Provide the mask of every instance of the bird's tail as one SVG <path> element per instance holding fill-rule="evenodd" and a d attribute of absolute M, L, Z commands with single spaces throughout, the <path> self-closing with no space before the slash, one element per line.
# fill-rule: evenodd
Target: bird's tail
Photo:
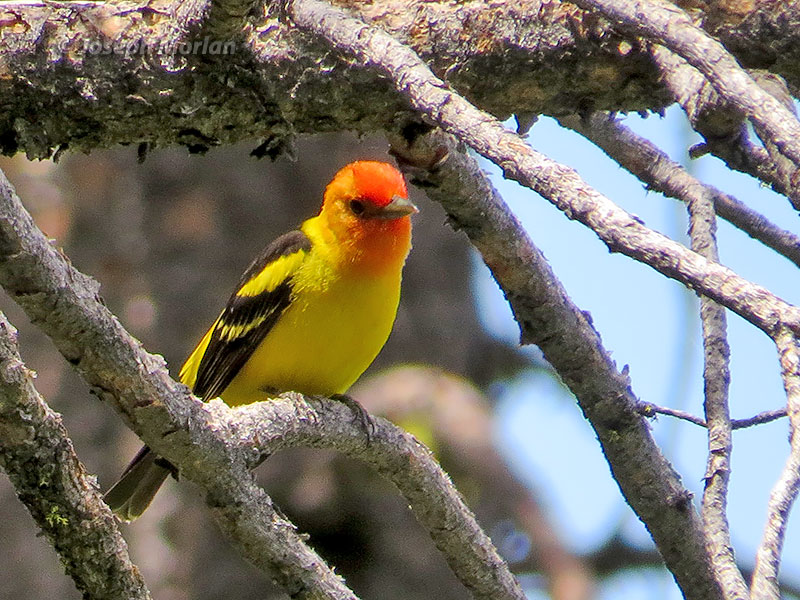
<path fill-rule="evenodd" d="M 127 522 L 138 518 L 150 504 L 160 487 L 173 470 L 168 462 L 155 455 L 147 446 L 143 446 L 125 470 L 120 478 L 104 495 L 104 499 L 114 513 L 122 520 Z"/>

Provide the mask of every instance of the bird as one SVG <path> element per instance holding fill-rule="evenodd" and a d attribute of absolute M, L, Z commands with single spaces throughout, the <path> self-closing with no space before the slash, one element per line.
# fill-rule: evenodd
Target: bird
<path fill-rule="evenodd" d="M 389 163 L 363 160 L 350 163 L 337 172 L 325 189 L 320 213 L 302 223 L 298 229 L 278 237 L 257 256 L 243 274 L 227 303 L 180 369 L 179 378 L 197 396 L 205 401 L 218 397 L 231 406 L 247 404 L 292 391 L 308 395 L 347 398 L 342 396 L 369 366 L 386 343 L 394 323 L 399 303 L 402 271 L 411 247 L 411 215 L 419 211 L 409 198 L 404 176 Z M 144 446 L 103 498 L 112 510 L 122 521 L 132 521 L 144 512 L 169 474 L 177 472 L 174 466 Z"/>

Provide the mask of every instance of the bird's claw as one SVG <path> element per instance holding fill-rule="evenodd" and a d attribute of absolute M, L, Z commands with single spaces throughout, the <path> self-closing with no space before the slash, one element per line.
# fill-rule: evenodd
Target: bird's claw
<path fill-rule="evenodd" d="M 367 442 L 370 443 L 375 433 L 375 423 L 372 417 L 362 405 L 352 397 L 345 394 L 333 394 L 331 399 L 342 403 L 353 411 L 367 437 Z"/>

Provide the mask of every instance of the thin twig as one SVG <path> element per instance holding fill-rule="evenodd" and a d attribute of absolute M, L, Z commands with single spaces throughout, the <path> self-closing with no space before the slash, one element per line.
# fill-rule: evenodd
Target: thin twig
<path fill-rule="evenodd" d="M 744 419 L 735 419 L 731 421 L 733 430 L 737 429 L 746 428 L 757 425 L 768 423 L 787 416 L 786 408 L 777 409 L 768 411 L 764 411 L 752 417 Z"/>
<path fill-rule="evenodd" d="M 794 114 L 772 95 L 761 88 L 739 64 L 723 45 L 694 24 L 684 10 L 665 0 L 575 0 L 580 7 L 597 10 L 623 28 L 662 44 L 686 60 L 706 77 L 723 100 L 739 110 L 768 135 L 769 141 L 776 145 L 784 155 L 792 160 L 796 170 L 800 164 L 800 124 Z"/>
<path fill-rule="evenodd" d="M 18 353 L 15 330 L 0 312 L 0 465 L 9 477 L 17 495 L 60 556 L 67 573 L 86 598 L 114 600 L 147 600 L 151 597 L 138 570 L 130 561 L 127 545 L 118 528 L 116 519 L 103 501 L 96 484 L 77 457 L 59 414 L 53 412 L 33 386 L 33 373 L 26 368 Z"/>
<path fill-rule="evenodd" d="M 730 600 L 743 600 L 748 598 L 748 589 L 741 573 L 737 567 L 730 538 L 730 531 L 727 516 L 727 498 L 730 473 L 730 459 L 732 448 L 732 432 L 728 398 L 730 379 L 730 349 L 727 338 L 727 321 L 724 307 L 705 296 L 701 296 L 700 303 L 704 356 L 704 409 L 708 432 L 708 457 L 701 511 L 707 548 L 715 576 L 724 597 Z M 710 261 L 719 262 L 716 238 L 716 218 L 713 201 L 702 186 L 691 186 L 685 195 L 690 221 L 689 233 L 692 249 Z"/>
<path fill-rule="evenodd" d="M 649 188 L 685 202 L 690 194 L 697 197 L 706 196 L 712 200 L 717 214 L 735 226 L 785 257 L 800 268 L 800 237 L 775 225 L 762 215 L 737 199 L 699 180 L 652 143 L 606 113 L 598 112 L 583 118 L 574 115 L 557 119 L 562 125 L 574 130 L 593 142 L 628 171 L 647 184 Z"/>
<path fill-rule="evenodd" d="M 657 414 L 661 414 L 674 417 L 694 424 L 704 428 L 707 427 L 706 421 L 702 418 L 685 411 L 664 407 L 648 402 L 638 402 L 637 409 L 640 414 L 646 417 L 651 417 Z M 733 430 L 745 428 L 768 423 L 787 416 L 785 407 L 773 410 L 764 411 L 752 417 L 741 419 L 731 419 L 731 426 Z"/>
<path fill-rule="evenodd" d="M 789 330 L 784 330 L 775 338 L 780 360 L 781 372 L 787 397 L 787 410 L 790 420 L 790 453 L 779 478 L 772 490 L 768 504 L 767 519 L 761 543 L 757 552 L 755 568 L 751 586 L 752 599 L 757 600 L 768 600 L 780 597 L 778 579 L 782 548 L 790 511 L 800 489 L 800 344 L 795 336 Z"/>
<path fill-rule="evenodd" d="M 641 402 L 636 406 L 639 413 L 646 417 L 652 417 L 657 414 L 661 414 L 689 422 L 704 428 L 707 426 L 706 421 L 702 418 L 685 411 L 668 407 L 664 407 L 648 402 Z"/>

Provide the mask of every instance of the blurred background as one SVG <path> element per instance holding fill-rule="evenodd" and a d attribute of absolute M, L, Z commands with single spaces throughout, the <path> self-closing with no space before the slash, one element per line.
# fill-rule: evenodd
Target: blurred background
<path fill-rule="evenodd" d="M 591 431 L 571 397 L 534 348 L 518 348 L 518 332 L 502 295 L 464 236 L 451 231 L 441 208 L 415 189 L 410 190 L 421 211 L 414 223 L 414 246 L 405 270 L 403 296 L 395 328 L 386 348 L 352 392 L 368 408 L 406 427 L 432 448 L 533 598 L 680 598 L 636 516 L 625 505 Z M 108 306 L 149 351 L 165 355 L 173 375 L 217 314 L 244 269 L 265 244 L 318 211 L 324 187 L 339 167 L 356 158 L 390 159 L 383 138 L 340 135 L 300 139 L 293 160 L 257 160 L 249 155 L 258 142 L 191 156 L 183 149 L 157 150 L 140 165 L 134 147 L 65 157 L 57 164 L 5 158 L 0 164 L 41 228 L 61 246 L 77 268 L 99 280 Z M 586 228 L 569 220 L 536 195 L 502 179 L 492 165 L 483 164 L 581 309 L 588 310 L 619 366 L 629 364 L 634 392 L 643 400 L 702 414 L 702 355 L 697 297 L 642 265 L 612 254 Z M 469 598 L 395 489 L 364 466 L 330 452 L 293 450 L 270 458 L 258 471 L 259 481 L 361 598 L 448 599 Z M 265 576 L 240 559 L 221 537 L 192 484 L 169 481 L 141 520 L 122 527 L 134 559 L 158 600 L 283 598 Z M 0 307 L 20 330 L 20 349 L 27 364 L 38 372 L 37 388 L 63 417 L 80 457 L 106 490 L 141 444 L 110 408 L 94 398 L 49 342 L 5 296 Z M 786 420 L 735 433 L 730 509 L 733 540 L 741 566 L 750 569 L 763 526 L 767 497 L 788 453 Z M 529 134 L 533 146 L 577 169 L 589 183 L 663 233 L 685 242 L 686 218 L 683 206 L 650 192 L 581 138 L 542 118 Z M 0 598 L 80 598 L 3 475 L 0 479 Z M 733 315 L 729 322 L 732 351 L 731 411 L 740 419 L 785 403 L 774 349 L 767 338 Z M 793 303 L 800 302 L 797 268 L 726 224 L 720 223 L 720 253 L 724 263 Z M 663 417 L 653 422 L 654 435 L 697 499 L 701 497 L 706 455 L 704 429 Z M 695 172 L 797 233 L 797 216 L 786 201 L 706 157 L 691 164 Z M 694 139 L 678 111 L 670 110 L 664 119 L 629 117 L 625 122 L 683 162 Z M 800 587 L 800 527 L 790 522 L 782 574 L 788 585 Z"/>

